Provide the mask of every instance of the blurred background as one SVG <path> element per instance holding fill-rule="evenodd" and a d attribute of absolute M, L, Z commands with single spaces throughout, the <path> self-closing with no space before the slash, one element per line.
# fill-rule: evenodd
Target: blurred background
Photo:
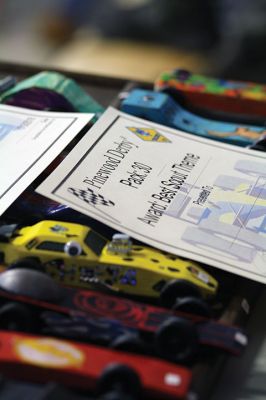
<path fill-rule="evenodd" d="M 153 80 L 160 72 L 178 67 L 189 69 L 193 72 L 234 79 L 248 80 L 266 83 L 265 69 L 266 65 L 265 49 L 266 39 L 266 0 L 260 0 L 97 0 L 0 0 L 0 61 L 6 61 L 52 68 L 61 68 L 79 72 L 94 73 L 143 80 Z"/>

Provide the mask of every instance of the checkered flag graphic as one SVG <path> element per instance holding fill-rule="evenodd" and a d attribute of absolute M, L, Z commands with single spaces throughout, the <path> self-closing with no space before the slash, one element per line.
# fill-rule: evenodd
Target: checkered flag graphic
<path fill-rule="evenodd" d="M 91 205 L 94 206 L 98 205 L 109 206 L 113 206 L 116 204 L 110 200 L 105 199 L 102 195 L 94 193 L 93 189 L 87 188 L 86 190 L 82 189 L 77 189 L 69 187 L 68 190 L 71 193 L 86 203 Z"/>

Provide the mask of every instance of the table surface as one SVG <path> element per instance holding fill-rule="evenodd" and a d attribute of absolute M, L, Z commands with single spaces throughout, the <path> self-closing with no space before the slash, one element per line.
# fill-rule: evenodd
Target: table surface
<path fill-rule="evenodd" d="M 174 69 L 178 67 L 188 69 L 193 71 L 202 72 L 208 68 L 208 58 L 203 55 L 168 46 L 158 45 L 150 43 L 119 40 L 109 40 L 98 38 L 84 37 L 74 39 L 63 48 L 59 50 L 49 62 L 53 67 L 62 68 L 78 72 L 99 74 L 143 81 L 153 81 L 161 72 Z"/>

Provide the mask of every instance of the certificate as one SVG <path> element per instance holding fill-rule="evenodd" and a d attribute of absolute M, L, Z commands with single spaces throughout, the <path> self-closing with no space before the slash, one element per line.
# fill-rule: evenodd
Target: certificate
<path fill-rule="evenodd" d="M 50 112 L 39 111 L 4 105 L 0 105 L 0 209 L 0 216 L 32 181 L 44 170 L 92 118 L 93 114 Z"/>
<path fill-rule="evenodd" d="M 60 165 L 36 190 L 43 195 L 69 206 L 137 239 L 163 250 L 235 273 L 262 282 L 266 283 L 266 157 L 264 153 L 238 147 L 195 136 L 122 113 L 114 109 L 109 108 Z"/>

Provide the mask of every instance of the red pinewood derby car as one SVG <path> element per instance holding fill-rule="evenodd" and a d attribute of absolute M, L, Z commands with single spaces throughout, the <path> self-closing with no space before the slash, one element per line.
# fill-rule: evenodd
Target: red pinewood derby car
<path fill-rule="evenodd" d="M 90 341 L 100 344 L 106 344 L 118 349 L 136 352 L 141 352 L 163 357 L 169 360 L 180 363 L 195 361 L 195 357 L 202 352 L 211 348 L 220 349 L 235 355 L 240 355 L 247 345 L 247 337 L 243 330 L 237 327 L 223 324 L 212 319 L 175 311 L 134 301 L 92 290 L 81 290 L 60 286 L 50 277 L 39 271 L 24 269 L 14 269 L 5 271 L 0 274 L 0 329 L 7 329 L 46 334 L 84 341 Z"/>
<path fill-rule="evenodd" d="M 116 393 L 116 399 L 135 399 L 143 398 L 174 399 L 184 398 L 188 394 L 191 378 L 191 371 L 185 367 L 181 367 L 165 361 L 140 355 L 136 355 L 85 344 L 62 340 L 50 337 L 39 336 L 10 332 L 0 331 L 0 372 L 11 378 L 17 378 L 40 382 L 45 382 L 51 380 L 72 387 L 92 391 L 96 393 Z"/>

